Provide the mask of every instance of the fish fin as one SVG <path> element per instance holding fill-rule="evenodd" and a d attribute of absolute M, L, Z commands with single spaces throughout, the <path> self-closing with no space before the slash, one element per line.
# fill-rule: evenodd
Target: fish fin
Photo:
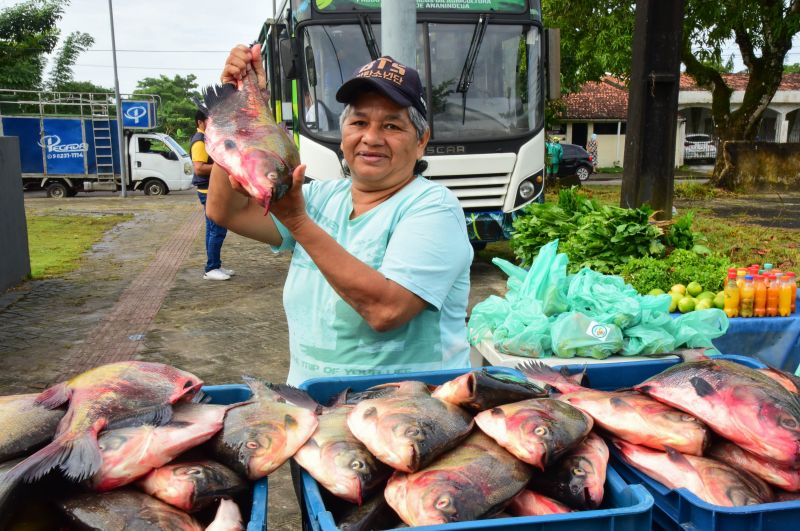
<path fill-rule="evenodd" d="M 236 85 L 231 83 L 227 83 L 220 85 L 216 85 L 205 87 L 202 92 L 203 100 L 203 105 L 198 107 L 208 115 L 216 106 L 231 96 L 235 94 L 238 90 Z"/>
<path fill-rule="evenodd" d="M 169 422 L 172 417 L 173 410 L 171 405 L 167 404 L 137 411 L 123 417 L 116 418 L 109 422 L 105 429 L 117 429 L 145 425 L 150 425 L 161 426 Z"/>
<path fill-rule="evenodd" d="M 342 391 L 329 403 L 329 407 L 335 407 L 343 405 L 347 403 L 347 397 L 350 392 L 349 386 Z"/>
<path fill-rule="evenodd" d="M 550 388 L 554 388 L 562 392 L 569 392 L 577 389 L 578 387 L 561 373 L 542 362 L 530 360 L 517 364 L 516 369 L 523 373 L 529 381 L 542 387 Z"/>
<path fill-rule="evenodd" d="M 54 409 L 64 404 L 69 401 L 71 395 L 71 391 L 66 381 L 50 387 L 39 394 L 35 401 L 38 404 L 50 409 Z"/>
<path fill-rule="evenodd" d="M 305 391 L 285 384 L 273 384 L 267 383 L 266 387 L 293 405 L 317 412 L 323 407 Z"/>
<path fill-rule="evenodd" d="M 585 381 L 587 380 L 587 371 L 588 365 L 584 363 L 582 370 L 579 372 L 574 374 L 570 374 L 569 370 L 566 366 L 562 366 L 559 371 L 562 376 L 569 381 L 579 386 L 583 386 Z"/>
<path fill-rule="evenodd" d="M 622 397 L 615 396 L 609 399 L 610 404 L 616 408 L 624 409 L 629 410 L 634 410 L 636 409 Z"/>
<path fill-rule="evenodd" d="M 290 431 L 296 429 L 298 425 L 298 424 L 297 420 L 291 415 L 287 414 L 284 417 L 284 425 L 287 431 Z"/>
<path fill-rule="evenodd" d="M 689 381 L 694 389 L 698 396 L 703 397 L 710 396 L 716 394 L 716 390 L 705 380 L 699 377 L 692 377 Z"/>
<path fill-rule="evenodd" d="M 201 391 L 197 391 L 191 398 L 190 402 L 196 404 L 206 404 L 211 403 L 212 397 Z"/>
<path fill-rule="evenodd" d="M 252 398 L 258 399 L 262 395 L 265 388 L 265 382 L 257 378 L 247 375 L 242 375 L 241 378 L 250 389 L 252 394 Z"/>
<path fill-rule="evenodd" d="M 99 471 L 102 464 L 102 456 L 94 432 L 85 432 L 75 438 L 65 435 L 56 438 L 49 444 L 18 464 L 7 473 L 6 480 L 12 483 L 20 479 L 29 483 L 37 481 L 56 467 L 60 467 L 66 477 L 76 482 L 80 482 L 93 476 Z"/>

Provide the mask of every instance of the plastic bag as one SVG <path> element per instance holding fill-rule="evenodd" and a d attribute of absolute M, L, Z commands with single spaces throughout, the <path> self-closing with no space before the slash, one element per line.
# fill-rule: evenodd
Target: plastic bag
<path fill-rule="evenodd" d="M 508 300 L 492 295 L 485 300 L 475 305 L 470 316 L 469 323 L 469 341 L 473 346 L 479 344 L 489 333 L 494 334 L 497 328 L 506 321 L 511 311 L 511 306 Z"/>
<path fill-rule="evenodd" d="M 627 328 L 624 332 L 624 346 L 621 354 L 628 356 L 643 354 L 654 354 L 674 351 L 676 347 L 675 343 L 675 339 L 672 334 L 663 328 L 657 326 L 643 324 Z M 671 319 L 668 315 L 666 319 Z"/>
<path fill-rule="evenodd" d="M 579 312 L 568 312 L 559 316 L 552 325 L 550 330 L 553 350 L 558 357 L 569 358 L 576 356 L 603 359 L 623 349 L 623 334 L 618 326 L 600 322 Z"/>
<path fill-rule="evenodd" d="M 640 295 L 620 277 L 605 275 L 585 268 L 572 278 L 567 294 L 570 310 L 578 311 L 603 323 L 615 325 L 622 329 L 638 324 L 641 317 Z"/>
<path fill-rule="evenodd" d="M 529 323 L 522 331 L 512 337 L 501 339 L 495 337 L 494 345 L 496 350 L 501 353 L 519 356 L 535 358 L 548 357 L 552 357 L 552 345 L 550 333 L 550 325 L 549 321 L 546 317 L 542 316 L 542 318 Z"/>
<path fill-rule="evenodd" d="M 687 313 L 673 319 L 672 326 L 677 348 L 685 346 L 691 348 L 704 347 L 716 350 L 711 340 L 726 334 L 729 324 L 728 317 L 722 310 L 714 308 Z"/>

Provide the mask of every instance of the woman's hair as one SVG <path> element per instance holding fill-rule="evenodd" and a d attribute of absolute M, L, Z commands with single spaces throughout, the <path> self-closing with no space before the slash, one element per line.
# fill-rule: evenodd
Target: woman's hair
<path fill-rule="evenodd" d="M 426 131 L 429 131 L 429 124 L 423 115 L 413 106 L 409 106 L 407 109 L 410 120 L 415 130 L 418 140 L 422 139 Z M 349 103 L 345 107 L 339 118 L 339 122 L 340 130 L 343 130 L 344 122 L 352 111 L 352 107 Z M 416 175 L 420 174 L 427 169 L 428 163 L 421 159 L 416 161 L 413 172 Z M 342 166 L 346 175 L 350 175 L 350 171 L 349 167 L 344 159 L 342 159 Z"/>

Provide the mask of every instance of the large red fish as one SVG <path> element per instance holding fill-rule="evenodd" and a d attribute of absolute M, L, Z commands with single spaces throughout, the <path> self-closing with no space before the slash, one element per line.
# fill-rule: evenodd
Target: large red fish
<path fill-rule="evenodd" d="M 301 163 L 299 153 L 291 138 L 274 120 L 269 105 L 269 92 L 259 89 L 255 73 L 249 65 L 247 71 L 238 83 L 207 88 L 203 93 L 204 103 L 198 103 L 209 119 L 205 129 L 205 145 L 210 156 L 244 187 L 253 198 L 268 211 L 272 199 L 279 199 L 291 188 L 293 170 Z"/>
<path fill-rule="evenodd" d="M 161 425 L 169 421 L 172 415 L 172 403 L 193 397 L 202 385 L 202 381 L 190 373 L 159 363 L 127 361 L 104 365 L 90 370 L 46 390 L 38 397 L 37 402 L 49 408 L 55 408 L 69 402 L 67 413 L 60 422 L 52 442 L 20 463 L 10 471 L 7 479 L 21 478 L 27 481 L 37 480 L 55 467 L 59 467 L 68 479 L 81 481 L 95 475 L 102 466 L 102 455 L 97 441 L 98 433 L 105 429 L 144 424 Z"/>

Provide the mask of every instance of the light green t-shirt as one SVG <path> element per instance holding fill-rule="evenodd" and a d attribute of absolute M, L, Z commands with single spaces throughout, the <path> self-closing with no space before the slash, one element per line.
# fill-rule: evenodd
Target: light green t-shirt
<path fill-rule="evenodd" d="M 319 377 L 385 374 L 467 367 L 469 363 L 469 348 L 465 321 L 469 289 L 469 272 L 473 252 L 468 240 L 463 211 L 454 195 L 445 187 L 418 177 L 385 202 L 352 220 L 351 180 L 314 181 L 303 186 L 307 210 L 311 218 L 352 255 L 417 295 L 428 303 L 426 308 L 405 325 L 387 332 L 377 332 L 333 290 L 305 251 L 281 224 L 277 223 L 284 241 L 277 251 L 294 250 L 283 296 L 288 323 L 291 360 L 288 384 L 297 385 L 308 379 Z"/>

